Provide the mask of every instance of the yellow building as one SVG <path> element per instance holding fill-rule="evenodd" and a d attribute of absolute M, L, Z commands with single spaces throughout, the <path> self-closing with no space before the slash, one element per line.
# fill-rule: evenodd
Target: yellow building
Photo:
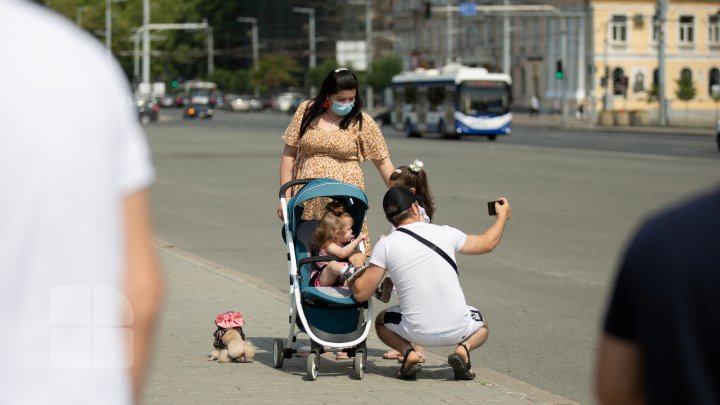
<path fill-rule="evenodd" d="M 648 110 L 651 119 L 656 118 L 659 104 L 651 92 L 658 79 L 658 29 L 654 23 L 655 0 L 600 0 L 591 2 L 593 29 L 594 66 L 595 80 L 593 91 L 597 112 L 604 109 L 619 110 Z M 666 58 L 665 69 L 666 97 L 669 101 L 669 115 L 671 122 L 702 119 L 708 121 L 714 117 L 718 105 L 713 96 L 720 97 L 720 1 L 684 0 L 670 0 L 665 27 Z M 677 98 L 677 81 L 683 75 L 689 75 L 696 89 L 695 98 L 687 103 Z M 603 78 L 609 72 L 609 79 L 605 87 Z"/>

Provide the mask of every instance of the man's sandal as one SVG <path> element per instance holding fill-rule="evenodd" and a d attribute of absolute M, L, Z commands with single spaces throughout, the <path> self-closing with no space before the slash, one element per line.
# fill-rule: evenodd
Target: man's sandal
<path fill-rule="evenodd" d="M 448 363 L 452 367 L 454 374 L 455 380 L 473 380 L 476 375 L 471 370 L 470 351 L 464 343 L 461 343 L 456 346 L 465 348 L 468 360 L 466 364 L 459 355 L 454 353 L 448 356 Z"/>
<path fill-rule="evenodd" d="M 397 378 L 405 380 L 412 380 L 416 379 L 416 375 L 422 370 L 422 366 L 419 364 L 415 364 L 411 365 L 406 368 L 406 364 L 409 353 L 415 351 L 412 347 L 405 352 L 403 361 L 400 370 L 396 374 Z"/>
<path fill-rule="evenodd" d="M 419 363 L 425 363 L 425 354 L 424 352 L 420 352 L 416 350 L 415 352 L 416 352 L 420 359 L 418 362 Z M 399 352 L 397 358 L 398 363 L 402 363 L 404 360 L 404 358 Z"/>
<path fill-rule="evenodd" d="M 393 350 L 389 350 L 382 355 L 383 359 L 399 359 L 403 356 L 397 351 Z"/>

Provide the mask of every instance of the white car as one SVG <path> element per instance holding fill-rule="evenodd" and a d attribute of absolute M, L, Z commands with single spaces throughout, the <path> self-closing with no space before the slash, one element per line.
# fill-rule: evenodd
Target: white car
<path fill-rule="evenodd" d="M 280 93 L 274 97 L 272 104 L 272 108 L 279 111 L 283 112 L 287 112 L 292 106 L 294 101 L 299 99 L 304 100 L 308 98 L 301 93 L 289 92 L 283 92 L 285 93 Z"/>

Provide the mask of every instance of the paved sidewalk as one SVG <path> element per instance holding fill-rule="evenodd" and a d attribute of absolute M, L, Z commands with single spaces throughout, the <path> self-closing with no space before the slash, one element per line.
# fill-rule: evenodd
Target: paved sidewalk
<path fill-rule="evenodd" d="M 715 132 L 714 127 L 693 127 L 671 126 L 664 127 L 658 126 L 602 126 L 586 120 L 578 120 L 571 113 L 564 124 L 560 115 L 556 114 L 542 114 L 531 118 L 527 112 L 515 112 L 513 115 L 513 125 L 522 127 L 535 126 L 568 130 L 579 129 L 586 131 L 592 131 L 608 133 L 656 134 L 676 134 L 700 136 L 714 136 Z"/>
<path fill-rule="evenodd" d="M 304 356 L 285 359 L 283 368 L 275 369 L 272 365 L 272 343 L 275 338 L 288 338 L 288 306 L 286 294 L 263 282 L 175 248 L 169 242 L 157 241 L 167 280 L 167 294 L 157 336 L 155 349 L 141 404 L 194 404 L 229 403 L 272 404 L 288 403 L 299 404 L 399 404 L 410 403 L 431 404 L 454 403 L 517 405 L 540 404 L 577 404 L 488 369 L 482 368 L 482 348 L 474 352 L 473 362 L 479 377 L 472 381 L 455 382 L 445 357 L 428 352 L 426 362 L 416 381 L 400 381 L 393 376 L 399 364 L 391 360 L 383 360 L 381 356 L 387 349 L 372 332 L 368 340 L 368 365 L 363 380 L 353 379 L 353 362 L 348 360 L 336 361 L 331 353 L 321 357 L 318 380 L 306 381 Z M 221 364 L 207 361 L 207 356 L 212 349 L 215 315 L 228 310 L 241 311 L 246 319 L 245 334 L 259 348 L 254 362 Z M 300 334 L 294 348 L 307 341 L 307 335 Z"/>

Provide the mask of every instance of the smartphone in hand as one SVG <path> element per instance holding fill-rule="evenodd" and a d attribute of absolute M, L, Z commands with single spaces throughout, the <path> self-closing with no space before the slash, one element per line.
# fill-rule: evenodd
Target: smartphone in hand
<path fill-rule="evenodd" d="M 491 216 L 496 216 L 497 214 L 495 207 L 495 204 L 498 203 L 502 205 L 503 203 L 503 201 L 491 201 L 487 203 L 488 207 L 488 214 Z"/>

